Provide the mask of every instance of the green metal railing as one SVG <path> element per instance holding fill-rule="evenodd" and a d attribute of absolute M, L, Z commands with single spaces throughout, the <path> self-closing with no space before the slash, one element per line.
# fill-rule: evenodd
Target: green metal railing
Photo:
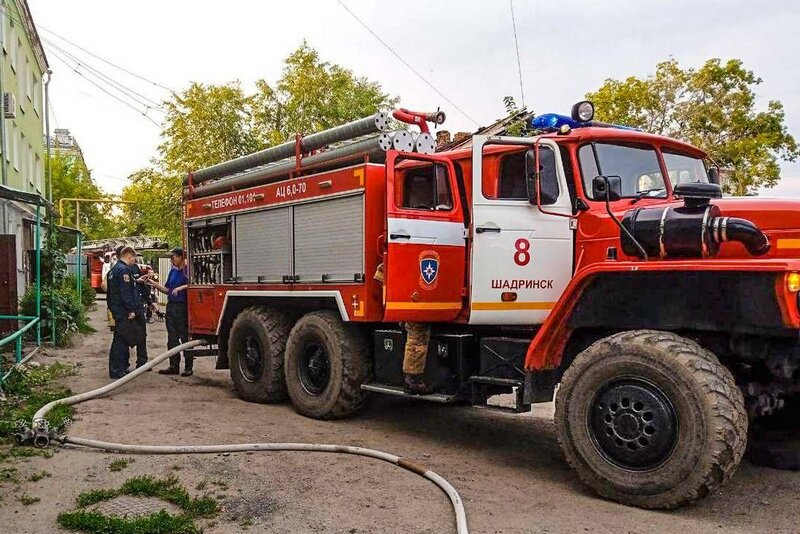
<path fill-rule="evenodd" d="M 0 356 L 0 388 L 5 379 L 13 370 L 17 366 L 37 352 L 41 346 L 41 202 L 36 202 L 35 246 L 35 271 L 36 289 L 35 293 L 36 303 L 36 316 L 14 315 L 0 315 L 0 320 L 22 321 L 26 323 L 23 327 L 0 340 L 0 348 L 13 342 L 15 346 L 15 362 L 11 369 L 3 375 L 2 370 L 2 360 Z M 22 353 L 22 344 L 24 333 L 36 326 L 36 348 L 23 359 Z M 53 340 L 55 343 L 55 330 L 53 326 Z"/>

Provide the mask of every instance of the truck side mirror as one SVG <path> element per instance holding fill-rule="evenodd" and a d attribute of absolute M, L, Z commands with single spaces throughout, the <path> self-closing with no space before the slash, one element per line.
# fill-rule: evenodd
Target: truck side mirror
<path fill-rule="evenodd" d="M 592 195 L 595 200 L 601 200 L 616 201 L 621 199 L 622 195 L 622 185 L 620 176 L 596 176 L 592 182 Z"/>
<path fill-rule="evenodd" d="M 708 176 L 709 183 L 720 185 L 720 175 L 718 167 L 714 166 L 709 168 L 707 172 Z"/>
<path fill-rule="evenodd" d="M 544 205 L 552 205 L 557 201 L 559 193 L 557 181 L 552 180 L 552 185 L 547 179 L 548 175 L 547 170 L 551 168 L 554 174 L 556 166 L 554 152 L 548 148 L 540 148 L 539 153 L 539 162 L 536 161 L 536 150 L 532 149 L 527 151 L 525 155 L 525 173 L 527 193 L 530 204 L 539 206 Z M 544 184 L 542 179 L 545 176 Z"/>

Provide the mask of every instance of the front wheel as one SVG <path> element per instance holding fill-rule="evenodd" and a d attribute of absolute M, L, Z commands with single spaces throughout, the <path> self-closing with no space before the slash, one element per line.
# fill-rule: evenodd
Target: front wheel
<path fill-rule="evenodd" d="M 581 479 L 602 496 L 627 504 L 647 508 L 674 508 L 704 497 L 730 478 L 741 460 L 746 445 L 748 424 L 742 395 L 729 372 L 714 355 L 694 342 L 668 332 L 641 330 L 620 333 L 600 340 L 581 353 L 566 371 L 556 398 L 556 422 L 559 441 L 569 464 L 577 471 Z"/>
<path fill-rule="evenodd" d="M 286 388 L 283 375 L 283 356 L 287 338 L 291 325 L 290 317 L 282 311 L 264 307 L 253 306 L 242 310 L 236 317 L 230 330 L 228 352 L 231 377 L 238 395 L 246 401 L 265 403 L 279 402 L 286 398 Z"/>
<path fill-rule="evenodd" d="M 287 391 L 294 407 L 301 414 L 318 419 L 332 419 L 350 416 L 358 412 L 365 404 L 366 394 L 359 387 L 369 379 L 372 369 L 367 341 L 357 326 L 344 323 L 336 313 L 328 311 L 311 312 L 302 317 L 291 330 L 286 346 L 284 368 Z"/>

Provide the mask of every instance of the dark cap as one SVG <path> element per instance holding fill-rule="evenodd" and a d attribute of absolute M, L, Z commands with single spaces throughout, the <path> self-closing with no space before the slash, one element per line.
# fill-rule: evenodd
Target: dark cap
<path fill-rule="evenodd" d="M 184 257 L 184 249 L 181 247 L 176 247 L 171 250 L 171 256 L 177 256 Z"/>

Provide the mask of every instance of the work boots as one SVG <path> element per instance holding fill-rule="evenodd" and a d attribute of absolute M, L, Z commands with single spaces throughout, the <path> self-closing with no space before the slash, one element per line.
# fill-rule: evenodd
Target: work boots
<path fill-rule="evenodd" d="M 421 374 L 409 374 L 405 373 L 404 376 L 403 388 L 405 393 L 415 395 L 426 395 L 431 393 L 432 391 L 425 383 Z"/>

